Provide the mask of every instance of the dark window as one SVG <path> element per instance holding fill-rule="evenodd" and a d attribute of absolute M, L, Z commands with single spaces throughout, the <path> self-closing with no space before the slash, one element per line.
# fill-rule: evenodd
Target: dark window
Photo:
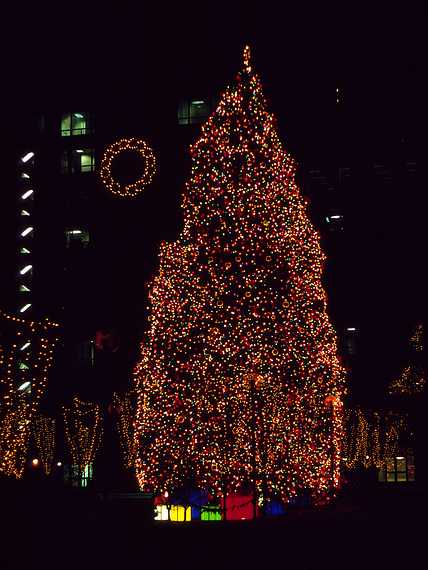
<path fill-rule="evenodd" d="M 76 367 L 93 367 L 94 365 L 95 350 L 94 349 L 94 341 L 84 341 L 77 344 L 75 348 L 75 354 L 74 363 Z"/>
<path fill-rule="evenodd" d="M 89 243 L 90 239 L 89 238 L 89 233 L 87 230 L 80 228 L 75 228 L 71 229 L 65 230 L 66 244 L 67 248 L 78 246 L 86 247 Z"/>
<path fill-rule="evenodd" d="M 343 216 L 340 212 L 335 210 L 336 211 L 333 211 L 325 218 L 328 226 L 329 230 L 334 232 L 343 230 L 343 223 L 344 221 Z"/>
<path fill-rule="evenodd" d="M 196 124 L 204 122 L 210 115 L 212 109 L 212 105 L 206 98 L 205 100 L 199 99 L 194 99 L 190 100 L 184 100 L 180 102 L 178 110 L 178 124 L 183 125 Z"/>

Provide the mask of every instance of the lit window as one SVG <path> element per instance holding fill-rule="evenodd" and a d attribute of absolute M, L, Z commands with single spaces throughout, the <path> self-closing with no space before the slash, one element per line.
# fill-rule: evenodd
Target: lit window
<path fill-rule="evenodd" d="M 211 104 L 206 100 L 195 99 L 193 100 L 185 100 L 180 102 L 178 110 L 178 123 L 181 125 L 196 124 L 204 122 L 209 116 L 211 111 Z"/>
<path fill-rule="evenodd" d="M 93 476 L 93 468 L 92 464 L 87 464 L 84 468 L 81 474 L 80 482 L 80 486 L 83 487 L 87 487 L 89 482 L 92 480 Z"/>
<path fill-rule="evenodd" d="M 93 468 L 92 464 L 87 464 L 81 472 L 78 465 L 66 465 L 64 469 L 64 480 L 70 484 L 75 487 L 87 487 L 89 482 L 93 479 Z M 56 465 L 61 466 L 61 461 Z"/>
<path fill-rule="evenodd" d="M 378 475 L 378 480 L 381 482 L 411 482 L 415 481 L 415 471 L 413 451 L 409 449 L 406 454 L 388 458 L 386 461 L 384 468 L 380 469 Z"/>
<path fill-rule="evenodd" d="M 67 113 L 62 116 L 61 123 L 61 136 L 72 136 L 89 134 L 91 131 L 90 126 L 89 113 L 79 112 L 73 113 Z"/>
<path fill-rule="evenodd" d="M 70 229 L 65 231 L 66 243 L 67 247 L 72 247 L 76 244 L 86 247 L 89 243 L 89 232 L 84 229 L 79 229 Z"/>
<path fill-rule="evenodd" d="M 65 151 L 62 156 L 61 163 L 61 173 L 74 173 L 93 172 L 95 169 L 95 154 L 94 149 L 84 148 L 86 149 L 76 149 L 71 151 Z"/>

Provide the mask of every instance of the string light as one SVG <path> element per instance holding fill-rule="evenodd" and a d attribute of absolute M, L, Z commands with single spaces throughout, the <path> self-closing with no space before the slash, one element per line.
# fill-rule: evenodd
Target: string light
<path fill-rule="evenodd" d="M 123 457 L 124 464 L 127 469 L 133 469 L 135 462 L 134 429 L 133 424 L 135 412 L 133 404 L 133 397 L 130 392 L 120 397 L 117 393 L 113 393 L 113 402 L 114 406 L 117 411 L 117 426 Z"/>
<path fill-rule="evenodd" d="M 150 285 L 149 330 L 141 345 L 141 359 L 134 372 L 138 399 L 135 424 L 136 472 L 140 487 L 160 493 L 179 489 L 190 482 L 218 497 L 225 492 L 237 492 L 250 483 L 263 497 L 278 496 L 285 502 L 303 490 L 309 490 L 315 500 L 325 499 L 339 486 L 343 415 L 344 371 L 337 356 L 337 339 L 327 313 L 327 300 L 321 279 L 325 257 L 320 246 L 320 236 L 309 221 L 306 202 L 295 183 L 295 162 L 283 148 L 272 116 L 268 111 L 259 78 L 253 73 L 248 46 L 244 51 L 243 68 L 234 84 L 223 93 L 218 107 L 202 128 L 201 136 L 191 148 L 192 172 L 183 197 L 184 228 L 175 243 L 161 243 L 159 272 Z"/>
<path fill-rule="evenodd" d="M 51 418 L 39 414 L 34 417 L 32 427 L 33 435 L 36 446 L 45 474 L 49 476 L 51 472 L 53 463 L 55 448 L 55 420 Z"/>
<path fill-rule="evenodd" d="M 424 350 L 423 339 L 423 325 L 419 323 L 411 336 L 409 342 L 411 349 L 411 359 L 410 363 L 406 365 L 398 378 L 393 379 L 388 388 L 389 395 L 415 395 L 423 392 L 426 384 L 426 377 L 423 365 L 421 361 L 421 354 Z"/>
<path fill-rule="evenodd" d="M 383 468 L 389 458 L 393 457 L 399 452 L 399 444 L 408 430 L 406 416 L 403 414 L 390 412 L 370 411 L 358 408 L 348 410 L 346 416 L 346 435 L 343 453 L 343 459 L 348 469 L 355 469 L 359 467 L 367 468 L 372 467 L 379 469 Z"/>
<path fill-rule="evenodd" d="M 410 339 L 410 346 L 417 352 L 422 352 L 424 347 L 423 343 L 423 339 L 424 333 L 423 326 L 422 324 L 418 324 L 415 329 Z"/>
<path fill-rule="evenodd" d="M 124 138 L 108 146 L 104 153 L 101 163 L 100 175 L 103 183 L 109 191 L 116 195 L 123 197 L 133 197 L 139 194 L 149 185 L 152 180 L 156 170 L 156 160 L 152 149 L 144 141 L 135 138 L 127 139 Z M 121 185 L 118 181 L 113 178 L 111 170 L 114 159 L 118 157 L 121 153 L 131 151 L 136 152 L 145 160 L 144 173 L 136 182 L 125 185 Z"/>
<path fill-rule="evenodd" d="M 100 405 L 90 402 L 81 401 L 77 396 L 73 398 L 71 406 L 63 408 L 63 412 L 65 432 L 65 438 L 70 449 L 72 460 L 74 465 L 78 466 L 81 475 L 85 470 L 94 460 L 101 441 L 103 431 Z"/>
<path fill-rule="evenodd" d="M 0 311 L 0 319 L 7 343 L 0 348 L 0 471 L 7 475 L 21 478 L 24 471 L 32 420 L 38 409 L 40 401 L 45 391 L 48 378 L 48 371 L 52 364 L 54 348 L 59 339 L 56 335 L 59 325 L 47 319 L 40 322 L 27 320 Z M 31 381 L 27 379 L 31 373 Z M 20 350 L 26 345 L 26 350 Z M 25 385 L 26 389 L 19 389 Z"/>

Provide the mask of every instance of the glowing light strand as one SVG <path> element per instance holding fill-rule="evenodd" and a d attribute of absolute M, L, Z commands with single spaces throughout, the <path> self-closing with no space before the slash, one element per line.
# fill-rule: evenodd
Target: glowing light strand
<path fill-rule="evenodd" d="M 117 417 L 117 426 L 124 464 L 127 469 L 133 469 L 135 464 L 134 426 L 133 428 L 135 409 L 133 403 L 133 397 L 131 393 L 127 393 L 121 396 L 114 392 L 113 398 L 113 402 L 118 414 Z"/>
<path fill-rule="evenodd" d="M 153 151 L 148 144 L 139 139 L 132 138 L 130 139 L 121 139 L 108 146 L 104 153 L 101 163 L 100 174 L 102 182 L 109 191 L 116 195 L 123 197 L 134 197 L 141 193 L 151 182 L 154 176 L 156 169 L 156 160 Z M 114 159 L 124 152 L 137 152 L 145 161 L 144 173 L 136 182 L 125 185 L 121 185 L 118 181 L 113 178 L 111 170 Z"/>
<path fill-rule="evenodd" d="M 51 418 L 39 414 L 33 419 L 32 430 L 37 452 L 42 464 L 43 469 L 46 475 L 49 476 L 52 470 L 55 450 L 55 420 Z"/>
<path fill-rule="evenodd" d="M 101 442 L 103 431 L 101 411 L 99 405 L 91 402 L 85 402 L 80 400 L 77 396 L 73 398 L 71 406 L 67 407 L 63 407 L 63 412 L 65 432 L 65 437 L 69 447 L 73 464 L 77 466 L 81 474 L 83 473 L 86 467 L 93 463 L 97 452 Z"/>
<path fill-rule="evenodd" d="M 48 373 L 53 361 L 54 348 L 59 339 L 56 335 L 59 325 L 47 319 L 41 322 L 31 321 L 0 311 L 0 321 L 5 333 L 6 342 L 0 351 L 0 471 L 6 475 L 21 478 L 23 474 L 31 428 L 31 422 L 38 409 L 40 401 L 45 391 L 48 379 Z M 27 381 L 28 374 L 31 374 L 30 390 L 21 392 L 20 387 Z M 21 347 L 30 342 L 31 350 L 21 351 Z"/>

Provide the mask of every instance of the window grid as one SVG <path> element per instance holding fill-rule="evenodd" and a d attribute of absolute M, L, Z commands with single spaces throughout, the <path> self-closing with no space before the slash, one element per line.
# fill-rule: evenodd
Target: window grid
<path fill-rule="evenodd" d="M 89 113 L 84 113 L 70 112 L 63 115 L 61 119 L 61 136 L 65 137 L 72 136 L 77 136 L 89 134 L 92 132 L 90 125 Z"/>

